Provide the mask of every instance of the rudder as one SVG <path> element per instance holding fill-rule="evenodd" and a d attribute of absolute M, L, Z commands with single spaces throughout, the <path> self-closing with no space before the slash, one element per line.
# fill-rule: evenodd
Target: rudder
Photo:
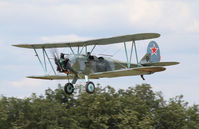
<path fill-rule="evenodd" d="M 160 54 L 160 50 L 158 44 L 154 41 L 150 41 L 152 42 L 149 42 L 147 49 L 147 53 L 149 53 L 150 57 L 150 63 L 155 62 L 160 62 L 161 57 Z"/>

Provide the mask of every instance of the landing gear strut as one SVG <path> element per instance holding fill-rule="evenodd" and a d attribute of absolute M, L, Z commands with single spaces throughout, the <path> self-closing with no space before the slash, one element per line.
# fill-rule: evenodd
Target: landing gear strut
<path fill-rule="evenodd" d="M 144 81 L 145 79 L 143 75 L 142 74 L 141 77 Z"/>
<path fill-rule="evenodd" d="M 70 94 L 72 94 L 74 91 L 74 87 L 72 83 L 66 83 L 64 87 L 64 89 L 65 93 Z"/>

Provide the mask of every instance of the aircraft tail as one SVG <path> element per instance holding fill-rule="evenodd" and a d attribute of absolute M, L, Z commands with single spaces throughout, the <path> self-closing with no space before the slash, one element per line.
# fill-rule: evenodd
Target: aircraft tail
<path fill-rule="evenodd" d="M 161 57 L 160 54 L 160 50 L 158 45 L 155 41 L 151 41 L 151 43 L 150 41 L 147 48 L 147 52 L 143 58 L 141 59 L 140 64 L 152 63 L 156 62 L 160 62 Z"/>

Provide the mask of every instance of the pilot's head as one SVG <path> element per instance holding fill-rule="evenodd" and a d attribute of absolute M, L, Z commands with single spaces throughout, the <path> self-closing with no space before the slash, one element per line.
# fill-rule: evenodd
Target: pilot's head
<path fill-rule="evenodd" d="M 64 54 L 62 52 L 60 55 L 60 58 L 64 58 Z"/>
<path fill-rule="evenodd" d="M 91 54 L 91 52 L 87 52 L 87 56 L 90 56 Z"/>

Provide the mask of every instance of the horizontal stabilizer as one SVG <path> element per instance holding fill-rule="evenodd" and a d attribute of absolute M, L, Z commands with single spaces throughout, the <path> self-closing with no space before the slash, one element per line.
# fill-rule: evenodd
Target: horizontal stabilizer
<path fill-rule="evenodd" d="M 151 63 L 147 63 L 141 64 L 144 66 L 167 66 L 176 65 L 180 63 L 178 62 L 155 62 Z"/>

